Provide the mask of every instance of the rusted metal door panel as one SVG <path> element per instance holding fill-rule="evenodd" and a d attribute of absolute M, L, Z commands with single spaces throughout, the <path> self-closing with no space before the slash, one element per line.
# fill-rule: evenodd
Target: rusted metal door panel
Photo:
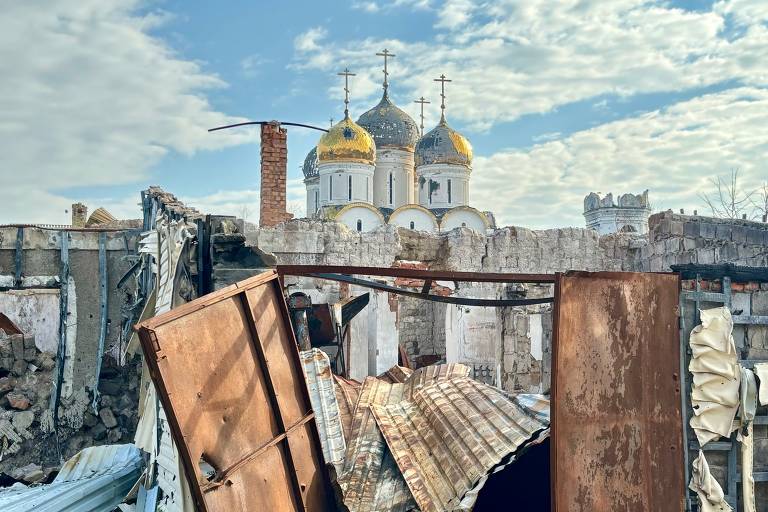
<path fill-rule="evenodd" d="M 322 453 L 296 345 L 276 273 L 268 272 L 206 296 L 142 323 L 137 327 L 147 361 L 177 441 L 198 509 L 202 511 L 267 510 L 281 511 L 332 510 Z M 215 476 L 207 480 L 198 468 L 201 457 L 216 469 Z"/>
<path fill-rule="evenodd" d="M 553 505 L 556 512 L 677 511 L 683 510 L 684 498 L 681 404 L 679 380 L 679 339 L 677 314 L 679 279 L 676 274 L 578 272 L 560 276 L 556 284 L 555 327 L 552 396 L 552 465 Z"/>

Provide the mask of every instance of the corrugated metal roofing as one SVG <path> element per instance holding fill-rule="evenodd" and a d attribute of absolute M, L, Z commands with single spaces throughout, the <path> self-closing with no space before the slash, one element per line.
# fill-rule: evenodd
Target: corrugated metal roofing
<path fill-rule="evenodd" d="M 140 452 L 133 444 L 91 447 L 85 449 L 66 462 L 54 481 L 50 484 L 34 487 L 11 487 L 0 491 L 0 509 L 4 512 L 88 512 L 111 511 L 120 503 L 140 477 L 143 464 Z"/>
<path fill-rule="evenodd" d="M 301 359 L 304 370 L 312 408 L 315 414 L 316 423 L 326 463 L 333 464 L 341 472 L 346 450 L 346 446 L 339 406 L 336 396 L 336 388 L 328 356 L 321 350 L 314 348 L 310 350 L 300 352 Z"/>
<path fill-rule="evenodd" d="M 348 444 L 343 473 L 338 480 L 342 490 L 344 502 L 351 512 L 370 512 L 384 510 L 395 512 L 405 512 L 415 508 L 415 503 L 393 458 L 371 412 L 370 406 L 375 403 L 382 404 L 400 401 L 404 388 L 403 384 L 394 385 L 369 376 L 363 383 L 353 417 L 350 439 Z"/>
<path fill-rule="evenodd" d="M 351 439 L 351 430 L 352 420 L 360 392 L 361 384 L 357 381 L 345 379 L 337 375 L 334 375 L 335 387 L 337 402 L 340 412 L 340 418 L 344 434 L 345 440 Z"/>
<path fill-rule="evenodd" d="M 411 399 L 389 404 L 372 403 L 370 408 L 417 503 L 423 512 L 452 510 L 458 507 L 464 495 L 475 487 L 487 473 L 548 425 L 536 419 L 495 388 L 465 377 L 438 380 L 432 384 L 414 388 Z"/>
<path fill-rule="evenodd" d="M 390 383 L 400 383 L 404 382 L 413 374 L 413 370 L 409 368 L 404 367 L 396 365 L 391 368 L 377 377 L 380 379 Z"/>

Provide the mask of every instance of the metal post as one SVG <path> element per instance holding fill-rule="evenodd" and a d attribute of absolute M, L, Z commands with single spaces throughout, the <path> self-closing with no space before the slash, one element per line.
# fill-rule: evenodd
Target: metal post
<path fill-rule="evenodd" d="M 98 388 L 106 338 L 107 328 L 107 271 L 106 248 L 106 233 L 102 231 L 99 235 L 99 280 L 100 302 L 100 328 L 99 341 L 97 353 L 95 379 L 93 391 L 93 399 L 92 406 L 95 414 L 98 414 L 98 405 L 99 393 Z"/>
<path fill-rule="evenodd" d="M 24 227 L 18 227 L 16 240 L 14 269 L 15 273 L 14 282 L 14 287 L 22 287 L 23 255 Z"/>

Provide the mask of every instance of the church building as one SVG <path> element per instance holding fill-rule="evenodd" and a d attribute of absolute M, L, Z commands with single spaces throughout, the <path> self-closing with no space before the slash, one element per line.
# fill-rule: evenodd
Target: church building
<path fill-rule="evenodd" d="M 395 57 L 385 49 L 379 56 L 384 57 L 383 95 L 378 104 L 361 115 L 356 123 L 349 116 L 349 76 L 356 76 L 347 70 L 338 74 L 345 77 L 345 105 L 344 118 L 329 129 L 305 158 L 303 167 L 307 196 L 307 213 L 308 217 L 333 219 L 357 231 L 370 231 L 383 224 L 391 224 L 410 229 L 433 232 L 446 231 L 463 226 L 482 233 L 494 227 L 492 214 L 469 207 L 470 181 L 472 166 L 472 146 L 466 138 L 449 126 L 445 116 L 445 83 L 450 81 L 443 75 L 434 81 L 441 82 L 441 118 L 437 126 L 423 135 L 423 105 L 428 102 L 421 98 L 422 116 L 421 129 L 409 115 L 393 103 L 388 94 L 388 58 Z"/>

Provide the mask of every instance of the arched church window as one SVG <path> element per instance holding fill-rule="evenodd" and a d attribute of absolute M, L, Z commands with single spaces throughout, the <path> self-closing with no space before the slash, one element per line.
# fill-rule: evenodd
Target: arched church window
<path fill-rule="evenodd" d="M 452 201 L 452 183 L 451 179 L 448 179 L 447 181 L 447 185 L 448 203 L 450 204 Z"/>
<path fill-rule="evenodd" d="M 630 225 L 624 225 L 620 230 L 621 233 L 632 233 L 637 232 L 637 230 L 634 226 Z"/>
<path fill-rule="evenodd" d="M 410 229 L 415 229 L 415 225 L 414 221 L 410 221 Z"/>
<path fill-rule="evenodd" d="M 316 213 L 319 209 L 319 191 L 317 190 L 315 190 L 315 211 Z"/>
<path fill-rule="evenodd" d="M 329 177 L 329 195 L 328 199 L 331 200 L 333 199 L 333 177 L 331 174 Z"/>
<path fill-rule="evenodd" d="M 356 228 L 358 232 L 361 232 L 362 230 L 362 220 L 360 219 L 358 219 L 356 223 Z"/>
<path fill-rule="evenodd" d="M 351 201 L 352 199 L 352 175 L 348 176 L 348 200 Z"/>
<path fill-rule="evenodd" d="M 389 204 L 392 205 L 393 203 L 393 175 L 391 171 L 389 174 L 388 186 Z"/>
<path fill-rule="evenodd" d="M 462 222 L 461 226 L 464 227 L 466 227 L 466 222 Z"/>

